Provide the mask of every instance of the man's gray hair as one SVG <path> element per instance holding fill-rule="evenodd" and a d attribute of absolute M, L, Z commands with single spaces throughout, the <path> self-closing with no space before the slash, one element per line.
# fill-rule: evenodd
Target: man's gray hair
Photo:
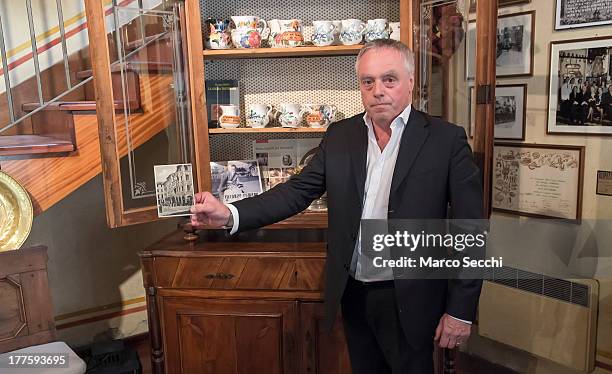
<path fill-rule="evenodd" d="M 359 53 L 356 60 L 355 66 L 355 70 L 357 71 L 360 60 L 362 56 L 370 51 L 381 49 L 389 49 L 397 51 L 403 59 L 405 63 L 405 67 L 410 75 L 414 75 L 414 54 L 406 45 L 399 41 L 391 39 L 379 39 L 366 43 Z"/>

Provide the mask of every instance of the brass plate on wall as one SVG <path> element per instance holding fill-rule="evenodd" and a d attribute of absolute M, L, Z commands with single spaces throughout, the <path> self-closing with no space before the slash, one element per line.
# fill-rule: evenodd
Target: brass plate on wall
<path fill-rule="evenodd" d="M 0 252 L 19 249 L 28 237 L 31 229 L 33 218 L 33 209 L 31 200 L 27 191 L 14 179 L 7 174 L 0 171 Z"/>

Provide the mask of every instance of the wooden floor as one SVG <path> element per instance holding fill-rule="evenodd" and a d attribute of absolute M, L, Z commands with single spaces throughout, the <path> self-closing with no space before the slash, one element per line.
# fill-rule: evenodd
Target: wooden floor
<path fill-rule="evenodd" d="M 465 354 L 459 352 L 457 356 L 457 366 L 455 370 L 455 374 L 487 374 L 491 373 L 502 374 L 519 374 L 519 373 L 499 365 L 494 364 L 478 357 Z M 151 374 L 150 347 L 148 335 L 144 334 L 129 338 L 125 340 L 126 346 L 134 348 L 138 351 L 139 356 L 143 370 L 143 374 Z M 321 373 L 324 374 L 334 374 L 332 373 Z"/>

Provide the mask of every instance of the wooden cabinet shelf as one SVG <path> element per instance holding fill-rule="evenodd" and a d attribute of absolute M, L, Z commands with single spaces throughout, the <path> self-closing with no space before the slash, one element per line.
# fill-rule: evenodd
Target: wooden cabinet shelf
<path fill-rule="evenodd" d="M 220 128 L 211 128 L 208 130 L 210 135 L 219 134 L 226 134 L 249 133 L 312 133 L 325 132 L 327 128 L 317 128 L 303 127 L 295 128 L 273 127 L 267 127 L 265 128 L 236 128 L 232 129 Z"/>
<path fill-rule="evenodd" d="M 206 50 L 203 51 L 204 60 L 235 59 L 256 58 L 291 57 L 308 57 L 356 55 L 362 47 L 362 45 L 340 45 L 338 46 L 329 46 L 325 47 L 311 46 L 306 46 L 291 48 L 267 48 L 245 49 Z"/>

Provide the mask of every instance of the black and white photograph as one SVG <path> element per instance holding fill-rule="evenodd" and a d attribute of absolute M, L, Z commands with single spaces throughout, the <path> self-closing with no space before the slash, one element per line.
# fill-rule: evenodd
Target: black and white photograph
<path fill-rule="evenodd" d="M 564 42 L 552 42 L 551 47 L 551 58 L 548 120 L 547 129 L 548 133 L 567 133 L 612 135 L 612 80 L 610 74 L 612 67 L 612 37 L 595 39 L 575 40 Z"/>
<path fill-rule="evenodd" d="M 504 7 L 516 5 L 518 5 L 530 3 L 531 0 L 498 0 L 498 6 L 499 8 Z M 470 0 L 469 3 L 470 8 L 469 10 L 470 12 L 474 12 L 476 11 L 476 7 L 477 1 L 475 0 Z"/>
<path fill-rule="evenodd" d="M 527 86 L 524 84 L 516 85 L 500 85 L 496 86 L 495 104 L 494 139 L 521 140 L 525 140 L 526 98 L 526 92 Z"/>
<path fill-rule="evenodd" d="M 155 165 L 154 169 L 158 215 L 160 217 L 188 216 L 191 215 L 190 210 L 194 202 L 194 189 L 192 169 L 192 164 L 173 164 L 169 165 Z"/>
<path fill-rule="evenodd" d="M 535 11 L 525 12 L 502 16 L 498 17 L 497 30 L 497 46 L 496 69 L 496 77 L 503 77 L 528 76 L 533 75 L 533 55 L 535 19 Z M 468 79 L 474 79 L 475 74 L 476 58 L 476 23 L 473 21 L 468 24 L 466 48 L 466 55 L 468 60 L 466 64 L 466 75 Z"/>
<path fill-rule="evenodd" d="M 612 24 L 612 2 L 609 0 L 557 0 L 556 5 L 555 30 L 605 25 Z"/>
<path fill-rule="evenodd" d="M 240 161 L 211 162 L 211 176 L 212 180 L 211 191 L 215 197 L 224 203 L 229 203 L 260 194 L 263 191 L 260 171 L 257 160 L 238 160 Z"/>

